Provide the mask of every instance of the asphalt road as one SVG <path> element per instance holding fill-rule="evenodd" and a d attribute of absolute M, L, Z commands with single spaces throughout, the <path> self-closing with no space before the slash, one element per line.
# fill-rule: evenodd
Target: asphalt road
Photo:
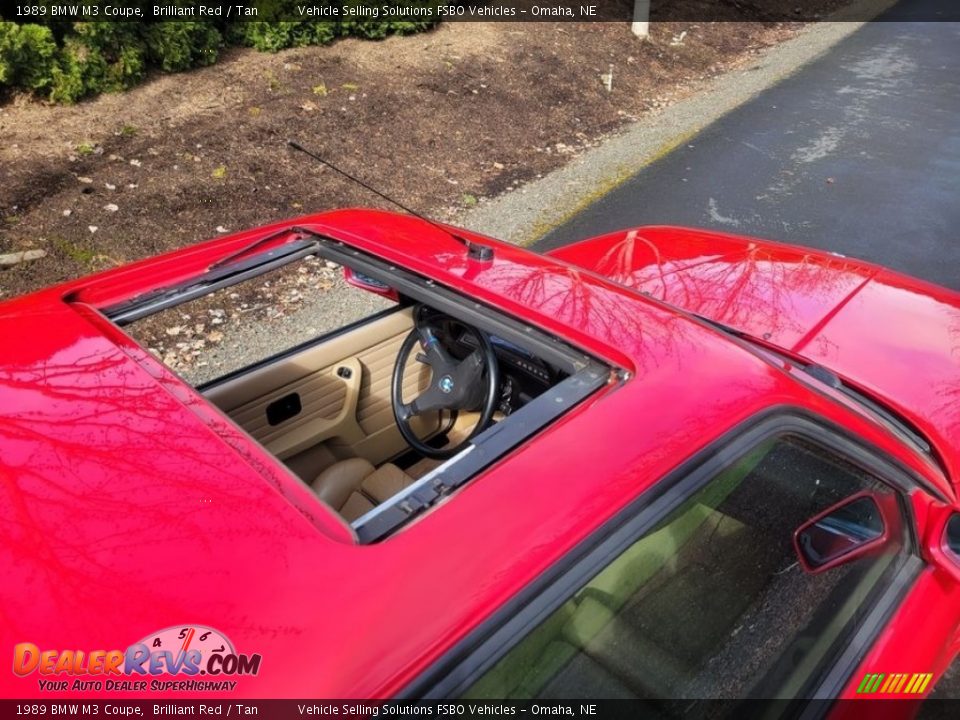
<path fill-rule="evenodd" d="M 868 24 L 810 64 L 717 121 L 688 143 L 650 166 L 537 242 L 535 248 L 544 250 L 607 231 L 645 224 L 681 224 L 792 242 L 866 259 L 960 290 L 960 22 L 909 22 L 911 17 L 929 16 L 936 0 L 905 0 L 886 14 L 889 21 Z"/>

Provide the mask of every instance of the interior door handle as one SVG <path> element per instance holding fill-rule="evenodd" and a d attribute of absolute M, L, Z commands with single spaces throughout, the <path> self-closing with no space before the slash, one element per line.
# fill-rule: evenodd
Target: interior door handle
<path fill-rule="evenodd" d="M 298 415 L 302 409 L 301 399 L 299 394 L 294 392 L 280 398 L 269 404 L 266 408 L 266 414 L 268 422 L 271 426 L 275 426 Z"/>

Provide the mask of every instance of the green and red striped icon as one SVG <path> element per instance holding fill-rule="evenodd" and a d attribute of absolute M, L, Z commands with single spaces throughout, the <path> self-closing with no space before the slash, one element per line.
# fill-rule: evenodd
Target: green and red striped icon
<path fill-rule="evenodd" d="M 868 673 L 864 677 L 857 690 L 857 694 L 919 694 L 924 692 L 932 677 L 932 673 Z"/>

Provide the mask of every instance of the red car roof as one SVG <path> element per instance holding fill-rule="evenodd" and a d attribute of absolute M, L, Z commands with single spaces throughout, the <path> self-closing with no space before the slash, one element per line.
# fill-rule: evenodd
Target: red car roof
<path fill-rule="evenodd" d="M 645 227 L 610 234 L 556 250 L 551 255 L 591 268 L 629 287 L 735 329 L 826 366 L 892 406 L 933 440 L 953 478 L 960 478 L 960 308 L 960 294 L 880 267 L 810 249 L 702 230 L 672 227 Z"/>
<path fill-rule="evenodd" d="M 392 694 L 610 517 L 684 460 L 739 422 L 773 405 L 794 405 L 812 409 L 859 432 L 911 463 L 911 456 L 870 423 L 808 390 L 718 332 L 576 267 L 491 241 L 496 259 L 483 267 L 465 260 L 462 245 L 422 221 L 386 213 L 344 211 L 297 221 L 511 312 L 633 372 L 631 380 L 606 387 L 407 528 L 382 543 L 358 547 L 337 517 L 312 497 L 308 489 L 239 429 L 90 307 L 110 304 L 202 268 L 283 224 L 253 231 L 0 304 L 0 473 L 3 496 L 0 507 L 2 647 L 29 641 L 42 648 L 123 648 L 164 627 L 194 623 L 216 627 L 241 651 L 263 655 L 260 675 L 241 679 L 231 697 L 364 697 Z M 36 693 L 35 679 L 0 673 L 0 695 L 14 697 Z"/>

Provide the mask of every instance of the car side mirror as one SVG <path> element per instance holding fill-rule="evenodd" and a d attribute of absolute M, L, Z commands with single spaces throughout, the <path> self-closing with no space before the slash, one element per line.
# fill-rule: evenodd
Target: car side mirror
<path fill-rule="evenodd" d="M 399 296 L 397 292 L 394 288 L 375 278 L 359 273 L 348 267 L 343 268 L 345 282 L 353 286 L 383 296 L 395 301 L 399 301 Z"/>
<path fill-rule="evenodd" d="M 794 533 L 794 546 L 802 566 L 808 573 L 818 573 L 862 557 L 885 545 L 891 536 L 890 530 L 891 524 L 884 512 L 884 498 L 878 498 L 874 493 L 864 492 L 845 499 L 800 526 Z"/>
<path fill-rule="evenodd" d="M 944 534 L 944 544 L 955 556 L 960 557 L 960 513 L 954 513 L 949 517 Z"/>

